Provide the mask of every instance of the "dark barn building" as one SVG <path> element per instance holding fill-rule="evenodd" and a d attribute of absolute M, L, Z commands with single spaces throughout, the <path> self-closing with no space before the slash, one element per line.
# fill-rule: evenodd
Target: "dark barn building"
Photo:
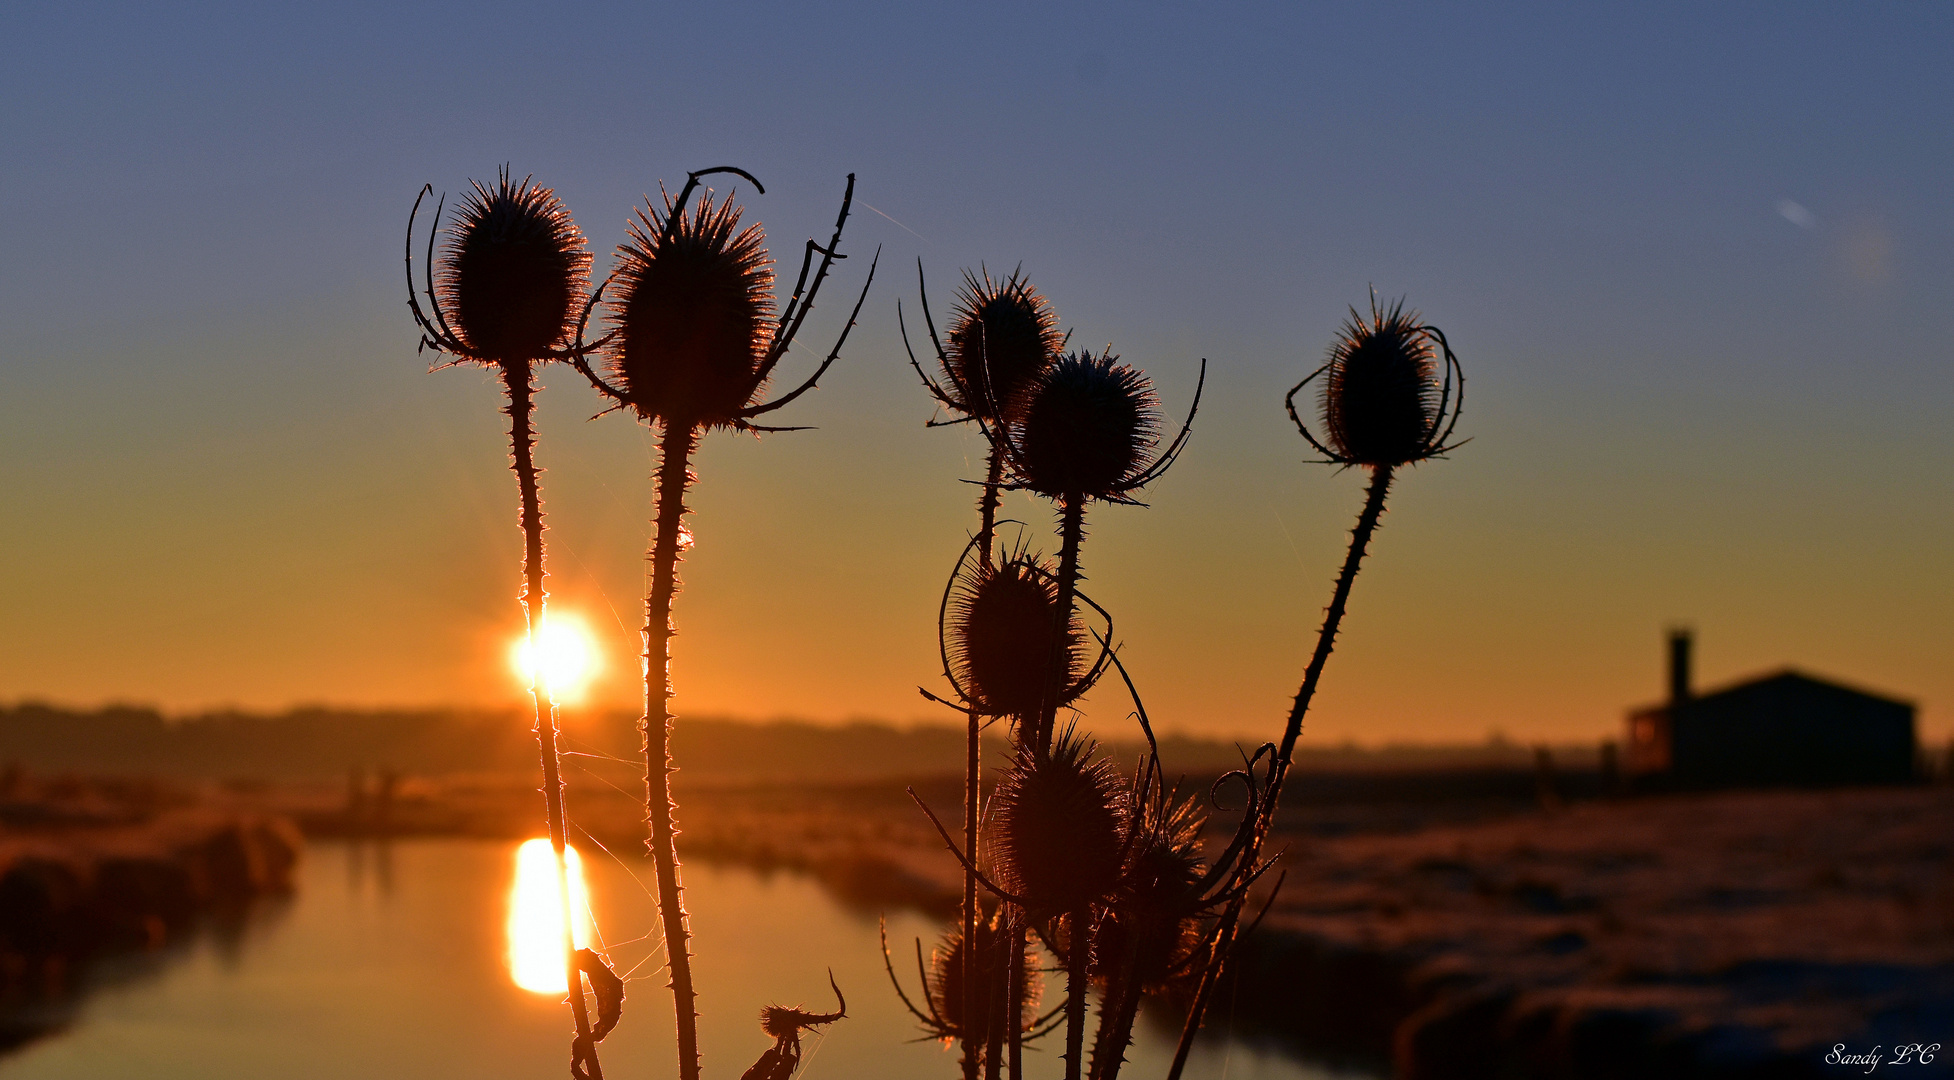
<path fill-rule="evenodd" d="M 1670 702 L 1630 713 L 1623 769 L 1645 785 L 1686 788 L 1766 786 L 1819 786 L 1905 783 L 1916 779 L 1915 707 L 1911 705 L 1786 670 L 1698 696 L 1690 688 L 1690 636 L 1680 632 L 1670 635 Z"/>

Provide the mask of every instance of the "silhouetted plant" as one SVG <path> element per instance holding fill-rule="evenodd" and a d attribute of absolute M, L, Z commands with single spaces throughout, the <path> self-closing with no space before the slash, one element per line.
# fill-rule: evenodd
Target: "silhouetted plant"
<path fill-rule="evenodd" d="M 922 309 L 944 382 L 940 384 L 923 371 L 909 342 L 898 301 L 898 318 L 909 360 L 933 398 L 962 418 L 948 423 L 977 422 L 990 443 L 979 501 L 980 528 L 973 542 L 982 567 L 990 569 L 1003 465 L 999 444 L 1024 384 L 1047 369 L 1066 341 L 1050 303 L 1015 270 L 1004 282 L 994 282 L 985 270 L 981 279 L 966 270 L 949 328 L 949 348 L 937 336 L 919 258 L 918 269 Z M 974 853 L 979 848 L 980 744 L 984 717 L 1008 714 L 990 711 L 992 705 L 963 693 L 967 722 L 964 848 Z M 965 872 L 962 914 L 963 938 L 970 939 L 977 933 L 977 880 L 974 865 Z M 1002 636 L 993 633 L 982 641 L 961 643 L 982 652 L 992 647 L 1009 648 Z M 964 1080 L 975 1080 L 977 1062 L 966 1046 Z M 999 679 L 1017 678 L 993 667 Z M 1014 1050 L 1020 1045 L 1021 1033 L 1013 1032 Z M 1023 953 L 1021 933 L 1015 951 Z M 944 670 L 951 674 L 947 651 Z M 1038 667 L 1022 673 L 1035 677 Z"/>
<path fill-rule="evenodd" d="M 1305 714 L 1335 640 L 1354 577 L 1382 513 L 1394 470 L 1442 455 L 1458 445 L 1449 443 L 1463 404 L 1464 374 L 1443 333 L 1397 303 L 1381 311 L 1373 294 L 1369 322 L 1354 309 L 1330 347 L 1327 361 L 1290 390 L 1284 407 L 1304 438 L 1332 464 L 1369 467 L 1372 475 L 1369 489 L 1310 664 L 1289 716 L 1278 758 L 1277 785 L 1287 770 Z M 1297 413 L 1294 398 L 1304 387 L 1322 377 L 1320 404 L 1326 439 L 1319 441 Z"/>
<path fill-rule="evenodd" d="M 1016 1031 L 1021 1039 L 1035 1038 L 1047 1033 L 1058 1018 L 1058 1009 L 1043 1017 L 1038 1016 L 1039 988 L 1035 983 L 1014 996 L 1012 976 L 1036 959 L 1026 954 L 1026 943 L 1007 921 L 1002 905 L 976 922 L 975 937 L 966 938 L 959 924 L 947 931 L 925 965 L 919 939 L 916 943 L 917 972 L 925 1008 L 917 1008 L 894 971 L 883 927 L 882 948 L 886 971 L 898 996 L 929 1037 L 960 1043 L 964 1070 L 980 1068 L 993 1080 L 1001 1073 L 1003 1037 L 1016 1001 Z M 1019 952 L 1015 966 L 1011 961 L 1011 949 L 1014 942 Z"/>
<path fill-rule="evenodd" d="M 776 1042 L 743 1075 L 742 1080 L 789 1080 L 801 1062 L 800 1033 L 807 1028 L 829 1024 L 846 1017 L 845 1001 L 830 972 L 830 981 L 837 997 L 838 1007 L 834 1013 L 814 1014 L 801 1009 L 770 1005 L 762 1009 L 759 1018 L 762 1030 Z"/>
<path fill-rule="evenodd" d="M 1000 892 L 1022 908 L 1033 925 L 1062 918 L 1067 942 L 1066 1071 L 1071 1080 L 1080 1074 L 1092 930 L 1099 908 L 1118 884 L 1131 821 L 1125 792 L 1109 763 L 1095 756 L 1095 744 L 1066 728 L 1046 748 L 1022 742 L 993 799 L 994 824 L 988 836 L 988 849 Z"/>
<path fill-rule="evenodd" d="M 777 317 L 773 314 L 773 272 L 760 225 L 739 229 L 740 210 L 729 196 L 716 206 L 709 194 L 689 215 L 686 206 L 703 175 L 736 173 L 764 192 L 759 182 L 739 169 L 719 168 L 692 173 L 676 198 L 666 194 L 662 210 L 646 201 L 619 250 L 618 289 L 606 312 L 613 327 L 608 382 L 579 357 L 575 363 L 598 390 L 661 432 L 656 515 L 644 630 L 645 710 L 643 724 L 647 815 L 676 1014 L 680 1080 L 698 1080 L 699 1062 L 689 936 L 675 847 L 677 805 L 670 795 L 670 642 L 680 549 L 691 541 L 683 523 L 685 492 L 695 478 L 688 464 L 702 434 L 718 427 L 753 432 L 791 430 L 758 426 L 751 420 L 782 407 L 811 389 L 839 355 L 874 278 L 873 260 L 859 298 L 833 348 L 806 382 L 771 401 L 760 402 L 761 393 L 804 322 L 835 260 L 852 199 L 855 176 L 850 174 L 832 238 L 825 247 L 809 239 L 796 285 Z"/>
<path fill-rule="evenodd" d="M 996 409 L 997 423 L 983 422 L 997 465 L 986 488 L 1025 488 L 1055 499 L 1061 510 L 1061 552 L 1051 609 L 1054 626 L 1068 626 L 1075 616 L 1085 504 L 1090 497 L 1131 503 L 1129 495 L 1168 469 L 1186 442 L 1194 412 L 1170 445 L 1150 462 L 1147 457 L 1157 445 L 1157 402 L 1146 376 L 1106 355 L 1083 353 L 1063 357 L 1025 381 L 1009 404 Z M 1044 768 L 1061 769 L 1065 762 L 1053 756 L 1057 709 L 1075 693 L 1078 651 L 1072 635 L 1047 630 L 1043 635 L 1051 650 L 1033 682 L 1039 697 L 1036 712 L 1020 721 L 1018 754 L 997 796 L 999 829 L 1007 827 L 1006 789 Z M 1063 917 L 1070 942 L 1066 1006 L 1066 1080 L 1078 1080 L 1082 1070 L 1085 997 L 1095 900 L 1056 911 L 1038 911 L 1045 902 L 992 886 L 1002 898 L 1027 907 L 1026 919 Z M 1004 875 L 1010 844 L 986 843 Z M 1011 1046 L 1013 1079 L 1020 1075 L 1020 1040 L 1014 1035 Z M 968 877 L 977 877 L 974 851 L 965 861 Z M 1031 843 L 1028 829 L 1014 843 Z M 1110 637 L 1101 643 L 1110 651 Z"/>
<path fill-rule="evenodd" d="M 1096 755 L 1096 744 L 1069 728 L 1060 732 L 1046 752 L 1022 744 L 995 793 L 988 850 L 996 883 L 1037 920 L 1082 911 L 1108 897 L 1118 883 L 1127 837 L 1126 793 L 1110 763 Z"/>
<path fill-rule="evenodd" d="M 1127 853 L 1120 880 L 1100 922 L 1092 971 L 1103 992 L 1090 1072 L 1091 1080 L 1114 1080 L 1124 1060 L 1142 995 L 1166 991 L 1177 984 L 1218 974 L 1229 953 L 1250 888 L 1274 865 L 1260 856 L 1271 824 L 1266 812 L 1274 775 L 1275 745 L 1263 744 L 1242 766 L 1218 778 L 1208 792 L 1209 802 L 1219 807 L 1220 791 L 1238 782 L 1245 797 L 1234 835 L 1211 863 L 1204 859 L 1200 842 L 1208 815 L 1195 801 L 1165 787 L 1151 724 L 1132 679 L 1115 653 L 1111 660 L 1132 696 L 1135 717 L 1150 747 L 1135 775 L 1127 805 L 1132 816 Z"/>
<path fill-rule="evenodd" d="M 591 261 L 583 235 L 553 190 L 524 181 L 512 185 L 506 167 L 492 188 L 473 182 L 443 249 L 437 278 L 434 253 L 445 197 L 438 201 L 424 269 L 425 310 L 417 294 L 412 269 L 415 218 L 432 185 L 423 187 L 410 214 L 406 255 L 410 308 L 423 334 L 420 347 L 497 369 L 508 397 L 513 466 L 519 485 L 524 546 L 524 608 L 532 657 L 546 616 L 543 526 L 531 423 L 533 365 L 550 360 L 576 361 L 596 346 L 583 343 L 583 328 L 596 298 L 585 299 Z M 556 707 L 543 663 L 534 664 L 532 694 L 544 783 L 548 829 L 556 861 L 564 928 L 566 974 L 577 1033 L 572 1068 L 580 1077 L 602 1078 L 587 1012 L 571 930 L 562 785 L 556 742 Z"/>
<path fill-rule="evenodd" d="M 1159 429 L 1157 396 L 1143 372 L 1123 364 L 1109 350 L 1098 357 L 1083 351 L 1061 359 L 1022 388 L 1018 423 L 1004 429 L 1001 441 L 1011 473 L 1010 487 L 1027 489 L 1057 501 L 1062 516 L 1057 608 L 1062 617 L 1074 611 L 1086 506 L 1089 499 L 1133 503 L 1129 496 L 1170 469 L 1188 440 L 1205 375 L 1205 361 L 1186 424 L 1169 445 L 1150 461 L 1147 456 L 1157 447 Z M 1067 664 L 1065 652 L 1055 647 L 1047 672 L 1047 695 L 1034 731 L 1034 744 L 1049 748 Z"/>
<path fill-rule="evenodd" d="M 1368 321 L 1353 308 L 1330 347 L 1325 362 L 1293 387 L 1285 397 L 1285 409 L 1303 437 L 1331 464 L 1366 467 L 1372 472 L 1367 494 L 1302 684 L 1293 702 L 1274 762 L 1263 812 L 1264 832 L 1270 827 L 1304 719 L 1334 645 L 1354 579 L 1380 519 L 1395 469 L 1443 455 L 1460 444 L 1450 442 L 1462 409 L 1464 373 L 1444 334 L 1398 302 L 1381 310 L 1373 293 Z M 1218 965 L 1206 972 L 1196 993 L 1168 1077 L 1178 1080 L 1220 971 Z M 1303 421 L 1295 405 L 1296 394 L 1321 377 L 1319 405 L 1325 436 L 1320 440 Z M 1234 928 L 1229 926 L 1220 944 L 1225 951 Z"/>
<path fill-rule="evenodd" d="M 1085 650 L 1086 629 L 1075 611 L 1067 619 L 1059 615 L 1056 569 L 1049 561 L 1022 550 L 995 561 L 965 559 L 946 594 L 942 621 L 945 674 L 960 698 L 983 717 L 1035 718 L 1038 709 L 1054 694 L 1046 676 L 1054 653 L 1064 656 L 1057 699 L 1063 706 L 1083 694 L 1097 679 L 1109 654 L 1102 649 L 1098 662 L 1088 665 Z"/>

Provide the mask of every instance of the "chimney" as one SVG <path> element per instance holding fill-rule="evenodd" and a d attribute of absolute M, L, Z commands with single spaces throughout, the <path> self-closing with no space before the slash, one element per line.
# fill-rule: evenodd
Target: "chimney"
<path fill-rule="evenodd" d="M 1672 707 L 1689 701 L 1692 697 L 1691 672 L 1692 632 L 1685 626 L 1670 629 L 1668 638 L 1669 700 Z"/>

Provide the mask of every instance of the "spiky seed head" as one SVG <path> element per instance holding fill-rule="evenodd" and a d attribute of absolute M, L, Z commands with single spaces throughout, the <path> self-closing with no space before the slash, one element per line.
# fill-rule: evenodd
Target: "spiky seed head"
<path fill-rule="evenodd" d="M 1347 463 L 1372 466 L 1397 466 L 1429 457 L 1441 402 L 1434 348 L 1417 312 L 1405 312 L 1402 300 L 1382 311 L 1373 300 L 1369 321 L 1353 309 L 1329 349 L 1320 402 L 1329 447 Z"/>
<path fill-rule="evenodd" d="M 1085 674 L 1084 624 L 1075 615 L 1061 628 L 1056 569 L 1033 554 L 1019 552 L 995 564 L 983 560 L 961 576 L 953 591 L 950 608 L 949 657 L 957 681 L 981 713 L 992 716 L 1027 716 L 1051 701 L 1064 705 Z M 1055 671 L 1054 658 L 1060 655 L 1062 633 L 1063 662 Z"/>
<path fill-rule="evenodd" d="M 1015 439 L 1014 470 L 1019 481 L 1036 492 L 1054 498 L 1070 495 L 1109 498 L 1123 494 L 1146 468 L 1146 458 L 1157 442 L 1159 419 L 1158 398 L 1143 371 L 1120 363 L 1110 351 L 1098 356 L 1082 351 L 1063 357 L 1026 386 Z"/>
<path fill-rule="evenodd" d="M 1140 836 L 1134 841 L 1109 918 L 1101 923 L 1100 954 L 1127 957 L 1129 943 L 1135 974 L 1144 986 L 1159 987 L 1197 947 L 1200 926 L 1198 886 L 1204 870 L 1200 839 L 1207 817 L 1193 798 L 1174 798 L 1139 824 Z"/>
<path fill-rule="evenodd" d="M 773 339 L 773 272 L 760 225 L 739 229 L 741 210 L 730 197 L 716 205 L 708 195 L 690 212 L 673 215 L 669 194 L 662 214 L 648 204 L 639 211 L 619 252 L 618 286 L 607 312 L 618 333 L 611 351 L 611 367 L 630 401 L 644 419 L 705 428 L 730 425 L 754 399 L 766 380 L 761 367 Z"/>
<path fill-rule="evenodd" d="M 1110 762 L 1094 756 L 1096 745 L 1067 728 L 1054 740 L 1047 754 L 1022 745 L 994 795 L 995 826 L 991 833 L 991 854 L 1000 886 L 1024 899 L 1035 917 L 1079 911 L 1104 900 L 1118 885 L 1127 823 L 1126 794 Z"/>
<path fill-rule="evenodd" d="M 778 1039 L 796 1036 L 803 1026 L 804 1013 L 798 1010 L 776 1005 L 767 1005 L 760 1012 L 760 1023 L 763 1030 L 768 1036 Z"/>
<path fill-rule="evenodd" d="M 529 177 L 513 185 L 505 168 L 492 188 L 473 182 L 449 231 L 439 270 L 439 291 L 459 340 L 479 359 L 495 361 L 530 361 L 538 359 L 574 334 L 578 300 L 586 290 L 591 259 L 584 236 L 552 189 L 533 184 Z"/>
<path fill-rule="evenodd" d="M 1009 955 L 1011 936 L 995 917 L 976 921 L 975 948 L 968 951 L 960 924 L 952 927 L 932 954 L 928 992 L 937 1016 L 947 1023 L 946 1038 L 981 1039 L 988 1035 L 999 995 L 1010 974 Z M 1026 1000 L 1020 1003 L 1019 1030 L 1028 1030 L 1037 1013 L 1042 981 L 1034 978 L 1026 981 Z M 967 951 L 975 962 L 971 967 L 974 995 L 972 1015 L 965 1017 L 964 964 Z M 1036 971 L 1036 952 L 1027 941 L 1025 958 L 1027 969 Z"/>
<path fill-rule="evenodd" d="M 987 273 L 981 280 L 966 270 L 946 340 L 944 371 L 961 398 L 967 412 L 994 422 L 1011 423 L 1023 387 L 1051 364 L 1064 343 L 1050 302 L 1015 272 L 1002 283 L 993 283 Z"/>
<path fill-rule="evenodd" d="M 1204 869 L 1200 839 L 1207 818 L 1196 798 L 1180 796 L 1164 800 L 1165 805 L 1156 813 L 1148 813 L 1139 826 L 1141 833 L 1132 848 L 1122 884 L 1122 894 L 1136 905 L 1176 912 L 1187 907 Z"/>

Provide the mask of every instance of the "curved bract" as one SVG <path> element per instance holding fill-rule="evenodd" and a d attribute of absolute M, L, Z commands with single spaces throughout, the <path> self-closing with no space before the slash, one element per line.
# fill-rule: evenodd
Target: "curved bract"
<path fill-rule="evenodd" d="M 707 194 L 690 214 L 667 198 L 665 211 L 641 208 L 620 251 L 616 293 L 609 302 L 610 320 L 618 332 L 610 349 L 611 367 L 628 402 L 644 418 L 703 428 L 732 426 L 764 386 L 773 331 L 773 269 L 760 225 L 739 228 L 741 210 L 729 197 L 717 204 Z"/>

